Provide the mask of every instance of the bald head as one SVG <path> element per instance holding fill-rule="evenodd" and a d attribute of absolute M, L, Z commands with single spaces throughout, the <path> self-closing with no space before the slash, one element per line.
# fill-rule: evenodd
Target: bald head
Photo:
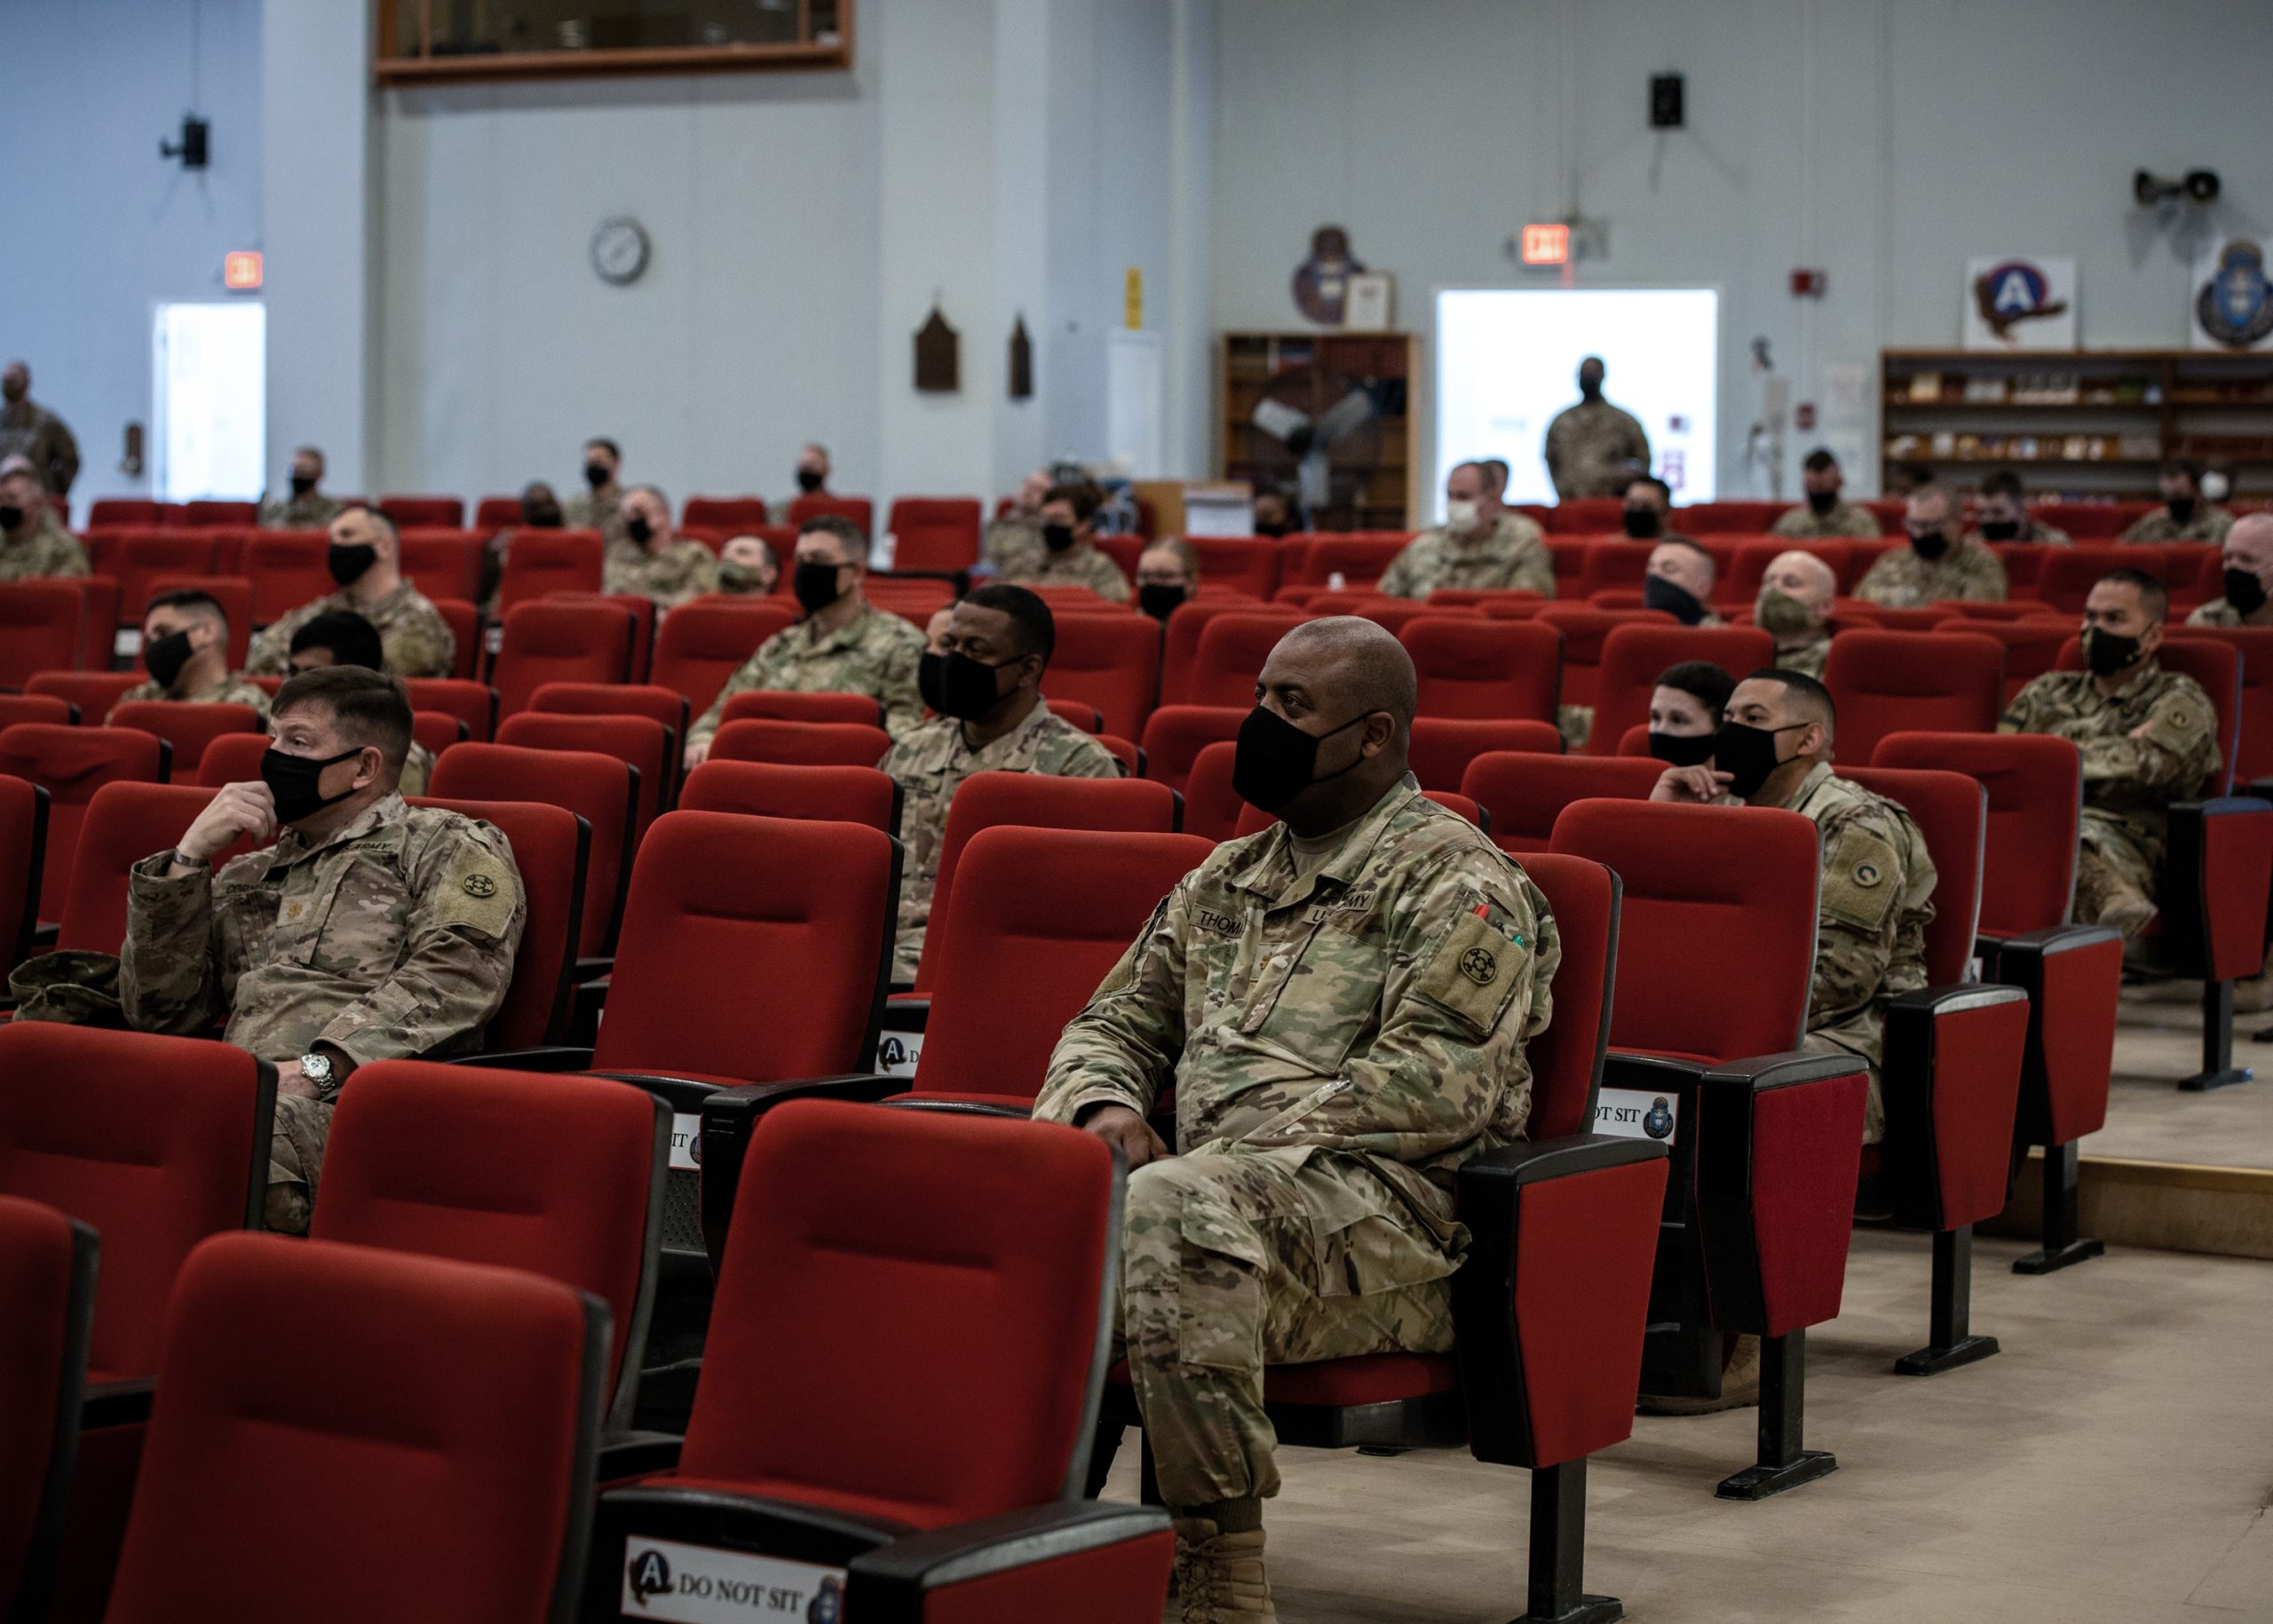
<path fill-rule="evenodd" d="M 2261 584 L 2273 584 L 2273 511 L 2252 511 L 2234 520 L 2222 544 L 2223 566 L 2229 571 L 2240 571 L 2256 576 Z"/>
<path fill-rule="evenodd" d="M 1762 579 L 1762 585 L 1782 592 L 1808 605 L 1812 609 L 1826 610 L 1837 592 L 1837 574 L 1825 560 L 1804 550 L 1791 550 L 1773 558 Z"/>
<path fill-rule="evenodd" d="M 1418 685 L 1411 659 L 1396 638 L 1374 622 L 1337 615 L 1304 623 L 1284 636 L 1270 653 L 1256 684 L 1258 714 L 1241 731 L 1239 772 L 1263 788 L 1239 788 L 1242 796 L 1279 814 L 1296 836 L 1318 836 L 1348 827 L 1379 802 L 1406 774 Z M 1282 790 L 1280 772 L 1295 775 Z"/>
<path fill-rule="evenodd" d="M 1407 733 L 1417 708 L 1417 677 L 1411 657 L 1398 638 L 1379 623 L 1358 616 L 1341 615 L 1308 622 L 1289 631 L 1274 650 L 1265 669 L 1287 655 L 1310 674 L 1312 696 L 1319 709 L 1337 722 L 1358 714 L 1385 711 L 1395 720 L 1400 735 Z"/>

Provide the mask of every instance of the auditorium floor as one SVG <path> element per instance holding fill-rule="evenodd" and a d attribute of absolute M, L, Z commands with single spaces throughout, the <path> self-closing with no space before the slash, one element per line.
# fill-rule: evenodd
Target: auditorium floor
<path fill-rule="evenodd" d="M 2046 1279 L 2014 1277 L 2006 1266 L 2025 1243 L 1988 1239 L 1976 1243 L 1974 1328 L 2002 1339 L 2005 1352 L 1981 1364 L 1922 1382 L 1889 1374 L 1890 1360 L 1924 1340 L 1928 1246 L 1924 1237 L 1858 1231 L 1841 1319 L 1810 1333 L 1808 1442 L 1840 1456 L 1837 1474 L 1758 1505 L 1716 1501 L 1711 1485 L 1753 1456 L 1754 1411 L 1695 1418 L 1639 1417 L 1633 1438 L 1595 1459 L 1589 1496 L 1588 1588 L 1620 1596 L 1635 1624 L 1776 1620 L 1905 1624 L 1924 1620 L 2026 1624 L 2273 1620 L 2273 1406 L 2265 1398 L 2266 1349 L 2273 1345 L 2273 1263 L 2127 1250 Z M 1527 1475 L 1439 1450 L 1387 1459 L 1288 1450 L 1282 1493 L 1269 1510 L 1271 1570 L 1286 1624 L 1501 1624 L 1522 1610 Z M 1135 1447 L 1121 1451 L 1108 1493 L 1135 1498 Z"/>
<path fill-rule="evenodd" d="M 2117 1034 L 2108 1121 L 2103 1129 L 2081 1140 L 2082 1155 L 2273 1169 L 2273 1044 L 2252 1042 L 2254 1034 L 2273 1028 L 2273 1013 L 2243 1014 L 2236 1016 L 2235 1062 L 2257 1071 L 2256 1081 L 2205 1094 L 2180 1092 L 2174 1081 L 2200 1071 L 2201 1011 L 2194 1002 L 2146 1002 L 2134 994 L 2123 1000 Z"/>

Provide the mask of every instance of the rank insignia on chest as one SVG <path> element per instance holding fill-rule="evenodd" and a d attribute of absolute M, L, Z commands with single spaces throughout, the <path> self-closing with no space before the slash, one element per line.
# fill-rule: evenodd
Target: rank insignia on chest
<path fill-rule="evenodd" d="M 1489 985 L 1497 976 L 1497 958 L 1489 951 L 1481 947 L 1471 947 L 1462 954 L 1460 963 L 1461 972 L 1480 986 Z"/>
<path fill-rule="evenodd" d="M 467 875 L 463 881 L 463 887 L 469 895 L 478 899 L 487 899 L 495 895 L 497 888 L 495 880 L 484 874 L 476 873 Z"/>

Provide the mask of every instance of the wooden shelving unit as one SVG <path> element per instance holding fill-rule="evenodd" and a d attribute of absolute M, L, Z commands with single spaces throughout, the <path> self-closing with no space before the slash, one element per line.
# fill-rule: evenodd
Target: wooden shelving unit
<path fill-rule="evenodd" d="M 1421 505 L 1418 425 L 1414 397 L 1420 387 L 1417 339 L 1407 332 L 1228 332 L 1220 337 L 1216 371 L 1216 473 L 1222 479 L 1294 486 L 1295 463 L 1281 444 L 1253 424 L 1253 413 L 1266 393 L 1316 420 L 1355 387 L 1366 388 L 1375 400 L 1376 413 L 1363 431 L 1335 445 L 1335 502 L 1311 513 L 1313 528 L 1337 530 L 1397 530 L 1412 528 Z"/>
<path fill-rule="evenodd" d="M 2083 499 L 2150 499 L 2156 495 L 2155 467 L 2166 458 L 2183 456 L 2227 471 L 2237 494 L 2273 495 L 2273 353 L 2225 353 L 2193 351 L 2096 351 L 2015 353 L 1897 349 L 1882 354 L 1882 488 L 1889 488 L 1897 463 L 1921 463 L 1963 485 L 1996 467 L 2013 467 L 2041 495 Z"/>
<path fill-rule="evenodd" d="M 558 0 L 531 0 L 510 7 L 484 0 L 377 0 L 374 78 L 379 84 L 410 84 L 502 78 L 543 78 L 672 73 L 844 68 L 851 64 L 854 0 L 803 0 L 777 11 L 709 0 L 661 4 L 654 0 L 608 0 L 599 7 Z"/>

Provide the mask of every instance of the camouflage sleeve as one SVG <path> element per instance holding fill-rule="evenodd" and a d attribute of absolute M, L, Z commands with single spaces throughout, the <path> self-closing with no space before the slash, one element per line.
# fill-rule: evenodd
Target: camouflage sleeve
<path fill-rule="evenodd" d="M 178 1035 L 205 1035 L 224 1013 L 212 904 L 213 871 L 205 867 L 179 878 L 164 877 L 173 858 L 170 852 L 146 859 L 129 870 L 127 931 L 121 950 L 121 1002 L 128 1024 L 137 1030 Z"/>
<path fill-rule="evenodd" d="M 527 912 L 521 882 L 503 836 L 488 825 L 479 825 L 436 841 L 421 856 L 407 950 L 392 973 L 333 1018 L 318 1035 L 360 1065 L 382 1058 L 413 1058 L 448 1050 L 452 1042 L 481 1027 L 497 1012 L 510 985 Z"/>
<path fill-rule="evenodd" d="M 697 598 L 718 592 L 720 581 L 717 559 L 708 548 L 697 542 L 689 542 L 686 558 L 686 566 L 677 587 L 658 599 L 658 614 Z"/>
<path fill-rule="evenodd" d="M 50 415 L 47 420 L 52 440 L 49 473 L 53 488 L 67 492 L 75 480 L 81 465 L 81 459 L 75 436 L 61 418 Z"/>
<path fill-rule="evenodd" d="M 1112 602 L 1127 603 L 1133 595 L 1133 588 L 1129 579 L 1111 556 L 1099 550 L 1094 555 L 1096 562 L 1091 570 L 1091 587 L 1102 597 Z"/>
<path fill-rule="evenodd" d="M 1967 599 L 1986 601 L 2005 601 L 2008 595 L 2008 574 L 2002 560 L 1984 545 L 1980 550 L 1960 589 L 1961 596 Z"/>
<path fill-rule="evenodd" d="M 2016 695 L 1999 721 L 1996 731 L 2000 733 L 2030 733 L 2047 731 L 2038 724 L 2036 703 L 2039 692 L 2038 681 L 2031 681 Z"/>
<path fill-rule="evenodd" d="M 1904 882 L 1900 916 L 1884 989 L 1888 995 L 1921 989 L 1929 980 L 1925 957 L 1925 931 L 1937 914 L 1931 900 L 1939 874 L 1916 827 L 1905 824 L 1903 829 Z"/>
<path fill-rule="evenodd" d="M 772 644 L 769 638 L 725 680 L 715 700 L 689 729 L 688 744 L 709 741 L 722 725 L 724 711 L 729 700 L 738 693 L 760 690 L 766 685 L 767 652 Z"/>
<path fill-rule="evenodd" d="M 55 549 L 51 568 L 44 573 L 55 578 L 83 578 L 91 574 L 91 565 L 83 544 L 75 535 L 63 532 L 59 543 Z"/>
<path fill-rule="evenodd" d="M 1067 1025 L 1052 1053 L 1033 1113 L 1037 1120 L 1071 1123 L 1093 1105 L 1121 1105 L 1147 1116 L 1181 1056 L 1184 1043 L 1185 946 L 1190 927 L 1190 882 L 1188 876 L 1163 900 L 1082 1011 Z"/>
<path fill-rule="evenodd" d="M 1082 733 L 1076 747 L 1056 770 L 1055 775 L 1079 778 L 1118 778 L 1126 776 L 1126 769 L 1120 758 L 1089 735 Z"/>
<path fill-rule="evenodd" d="M 1629 432 L 1628 446 L 1629 456 L 1641 464 L 1643 471 L 1648 470 L 1651 455 L 1649 439 L 1640 422 L 1629 415 L 1625 416 L 1625 424 Z"/>
<path fill-rule="evenodd" d="M 1887 819 L 1863 812 L 1825 820 L 1821 830 L 1823 844 L 1817 943 L 1807 1024 L 1810 1031 L 1841 1022 L 1867 1009 L 1885 989 L 1901 927 L 1894 916 L 1911 890 L 1903 843 Z"/>
<path fill-rule="evenodd" d="M 1893 587 L 1891 560 L 1897 555 L 1888 551 L 1873 560 L 1854 590 L 1854 596 L 1860 600 L 1894 606 L 1894 600 L 1901 595 Z"/>
<path fill-rule="evenodd" d="M 1884 534 L 1876 514 L 1871 510 L 1858 504 L 1851 511 L 1847 535 L 1855 539 L 1878 539 Z"/>
<path fill-rule="evenodd" d="M 1379 581 L 1376 590 L 1383 595 L 1407 598 L 1417 598 L 1420 594 L 1414 579 L 1414 568 L 1412 561 L 1418 541 L 1417 537 L 1397 554 Z"/>
<path fill-rule="evenodd" d="M 409 617 L 384 638 L 385 655 L 394 675 L 404 677 L 447 677 L 455 661 L 455 635 L 438 612 L 426 611 Z"/>
<path fill-rule="evenodd" d="M 884 728 L 892 738 L 899 739 L 923 720 L 923 707 L 916 676 L 923 645 L 919 639 L 896 644 L 882 661 L 878 673 L 878 698 L 883 707 Z"/>
<path fill-rule="evenodd" d="M 313 606 L 300 606 L 270 624 L 251 640 L 244 669 L 247 675 L 283 675 L 288 669 L 290 638 L 312 617 Z"/>
<path fill-rule="evenodd" d="M 1556 594 L 1556 578 L 1552 555 L 1540 539 L 1532 536 L 1519 547 L 1508 585 L 1510 589 L 1529 590 L 1551 599 Z"/>
<path fill-rule="evenodd" d="M 1552 484 L 1559 495 L 1564 491 L 1567 468 L 1567 438 L 1563 418 L 1559 416 L 1550 424 L 1544 443 L 1543 454 Z"/>
<path fill-rule="evenodd" d="M 2085 786 L 2118 781 L 2176 798 L 2195 793 L 2219 770 L 2223 758 L 2215 735 L 2216 718 L 2214 708 L 2198 687 L 2190 684 L 2173 687 L 2153 704 L 2141 736 L 2080 741 Z"/>

